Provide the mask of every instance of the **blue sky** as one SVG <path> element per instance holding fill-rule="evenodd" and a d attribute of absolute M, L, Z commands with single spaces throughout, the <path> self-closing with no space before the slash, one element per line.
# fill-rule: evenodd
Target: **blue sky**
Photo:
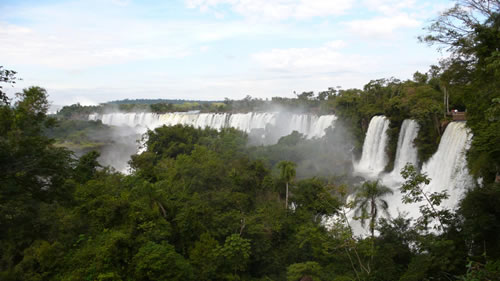
<path fill-rule="evenodd" d="M 124 98 L 174 98 L 210 100 L 227 98 L 238 99 L 250 95 L 254 97 L 293 96 L 293 92 L 318 91 L 337 86 L 345 88 L 361 87 L 373 79 L 393 77 L 408 80 L 416 70 L 424 72 L 442 56 L 436 50 L 418 42 L 417 36 L 424 34 L 423 27 L 442 10 L 453 5 L 451 1 L 381 0 L 116 0 L 77 0 L 73 1 L 41 0 L 16 1 L 4 0 L 0 4 L 0 65 L 17 71 L 22 79 L 16 88 L 8 88 L 10 95 L 26 86 L 36 85 L 46 88 L 54 104 L 68 104 L 78 102 L 89 104 Z"/>

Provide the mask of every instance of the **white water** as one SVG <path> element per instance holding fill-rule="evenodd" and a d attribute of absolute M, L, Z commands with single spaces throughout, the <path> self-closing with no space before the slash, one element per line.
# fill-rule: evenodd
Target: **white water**
<path fill-rule="evenodd" d="M 447 191 L 449 198 L 443 201 L 440 208 L 455 208 L 467 189 L 474 184 L 466 165 L 466 152 L 470 145 L 472 134 L 465 126 L 465 122 L 451 122 L 447 127 L 442 137 L 437 151 L 422 167 L 421 172 L 426 173 L 432 181 L 422 189 L 427 193 Z M 403 180 L 399 173 L 406 163 L 418 164 L 417 155 L 413 142 L 418 133 L 418 124 L 411 120 L 405 120 L 403 124 L 399 135 L 397 152 L 394 165 L 394 169 L 391 173 L 379 176 L 383 183 L 393 189 L 394 193 L 386 198 L 389 203 L 389 212 L 392 217 L 397 217 L 399 213 L 404 213 L 410 217 L 415 218 L 420 217 L 419 206 L 425 203 L 413 204 L 403 204 L 401 200 L 402 196 L 399 190 Z M 386 136 L 380 131 L 384 131 L 386 119 L 377 116 L 371 120 L 363 148 L 363 156 L 357 166 L 358 171 L 366 167 L 372 168 L 365 175 L 369 180 L 374 180 L 373 175 L 383 170 L 386 162 L 378 161 L 383 157 L 379 153 L 385 151 Z M 356 225 L 360 222 L 353 222 L 355 233 L 362 235 L 366 233 Z"/>
<path fill-rule="evenodd" d="M 387 134 L 387 130 L 389 126 L 389 120 L 384 116 L 374 116 L 370 121 L 364 142 L 362 154 L 360 161 L 354 165 L 355 171 L 368 177 L 377 177 L 379 173 L 383 171 L 388 161 L 385 150 L 388 141 Z"/>
<path fill-rule="evenodd" d="M 305 114 L 254 113 L 239 113 L 235 114 L 223 113 L 168 113 L 164 114 L 146 113 L 123 113 L 93 114 L 89 115 L 89 120 L 100 120 L 107 125 L 131 127 L 142 133 L 149 129 L 153 129 L 163 125 L 171 126 L 179 124 L 193 126 L 197 128 L 203 128 L 207 127 L 219 130 L 223 128 L 234 128 L 249 133 L 255 130 L 261 130 L 260 137 L 265 140 L 265 144 L 275 143 L 281 137 L 289 134 L 293 131 L 297 131 L 309 138 L 319 138 L 325 135 L 325 129 L 334 125 L 336 118 L 334 115 L 326 115 L 320 116 Z"/>
<path fill-rule="evenodd" d="M 385 184 L 390 186 L 395 185 L 404 181 L 404 180 L 400 173 L 404 166 L 409 163 L 418 168 L 418 158 L 416 146 L 414 145 L 414 141 L 418 134 L 419 126 L 417 122 L 413 120 L 408 119 L 403 121 L 398 138 L 397 150 L 394 163 L 394 167 L 391 173 L 384 175 L 382 181 Z"/>
<path fill-rule="evenodd" d="M 189 125 L 198 128 L 210 128 L 219 130 L 225 128 L 234 128 L 245 132 L 249 134 L 249 142 L 253 144 L 274 144 L 282 137 L 288 135 L 295 130 L 309 138 L 319 138 L 325 135 L 325 130 L 330 127 L 333 127 L 336 119 L 335 115 L 326 115 L 320 116 L 304 114 L 268 113 L 241 113 L 235 114 L 219 113 L 200 113 L 196 112 L 176 113 L 156 114 L 155 113 L 124 113 L 90 114 L 88 120 L 101 120 L 103 124 L 114 126 L 121 131 L 134 133 L 137 139 L 128 139 L 127 147 L 133 146 L 137 149 L 128 150 L 127 155 L 123 155 L 123 149 L 117 146 L 115 150 L 108 152 L 107 158 L 117 160 L 112 163 L 107 163 L 120 171 L 126 173 L 128 172 L 127 162 L 132 154 L 141 152 L 144 148 L 137 142 L 142 134 L 143 134 L 149 129 L 154 129 L 163 125 L 170 126 L 179 124 L 184 125 Z M 124 143 L 120 143 L 122 147 Z"/>
<path fill-rule="evenodd" d="M 442 203 L 443 207 L 454 208 L 463 195 L 467 188 L 473 186 L 473 180 L 467 168 L 466 156 L 466 152 L 470 146 L 472 134 L 465 126 L 465 122 L 451 122 L 447 127 L 442 137 L 437 151 L 422 167 L 422 173 L 426 173 L 431 180 L 430 184 L 424 188 L 429 193 L 447 191 L 450 197 Z"/>
<path fill-rule="evenodd" d="M 428 194 L 435 192 L 447 191 L 449 199 L 443 201 L 438 209 L 445 208 L 454 209 L 468 188 L 473 186 L 473 180 L 469 173 L 466 164 L 466 152 L 470 145 L 472 135 L 465 126 L 465 122 L 451 122 L 447 127 L 441 139 L 438 149 L 434 155 L 422 166 L 421 173 L 425 173 L 431 180 L 429 185 L 424 186 L 423 191 Z M 405 212 L 410 217 L 416 218 L 420 216 L 419 207 L 427 202 L 412 204 L 403 204 L 401 201 L 401 194 L 399 191 L 400 183 L 389 187 L 394 188 L 394 194 L 388 198 L 391 216 L 396 217 L 399 212 Z"/>

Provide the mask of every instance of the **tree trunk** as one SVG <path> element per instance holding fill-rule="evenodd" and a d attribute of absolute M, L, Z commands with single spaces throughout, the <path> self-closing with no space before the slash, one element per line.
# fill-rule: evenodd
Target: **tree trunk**
<path fill-rule="evenodd" d="M 286 206 L 285 206 L 287 210 L 288 208 L 288 182 L 286 182 L 286 198 L 285 202 Z"/>
<path fill-rule="evenodd" d="M 447 90 L 446 89 L 445 87 L 446 101 L 446 113 L 448 114 L 450 113 L 449 106 L 449 94 Z"/>
<path fill-rule="evenodd" d="M 370 228 L 372 239 L 374 238 L 375 219 L 375 211 L 376 213 L 375 207 L 376 209 L 375 203 L 376 203 L 372 198 L 371 207 L 371 217 Z"/>

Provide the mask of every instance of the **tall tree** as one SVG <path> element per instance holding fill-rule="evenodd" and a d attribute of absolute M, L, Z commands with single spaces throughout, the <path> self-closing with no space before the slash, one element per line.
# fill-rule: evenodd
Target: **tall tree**
<path fill-rule="evenodd" d="M 47 96 L 44 89 L 37 87 L 32 87 L 17 94 L 18 100 L 14 105 L 0 103 L 0 251 L 2 255 L 0 262 L 0 272 L 7 265 L 18 262 L 23 254 L 23 249 L 37 239 L 48 236 L 50 221 L 43 221 L 41 213 L 44 206 L 53 202 L 64 203 L 70 195 L 69 188 L 65 184 L 67 178 L 71 177 L 71 166 L 72 162 L 69 151 L 63 148 L 54 147 L 52 140 L 43 135 L 43 130 L 54 124 L 53 120 L 46 116 L 48 105 Z"/>
<path fill-rule="evenodd" d="M 464 102 L 467 113 L 467 124 L 471 129 L 474 136 L 468 155 L 470 171 L 478 177 L 482 177 L 486 184 L 500 178 L 500 150 L 498 144 L 500 140 L 500 116 L 492 115 L 498 105 L 496 98 L 500 97 L 500 55 L 498 47 L 500 40 L 500 0 L 457 0 L 455 6 L 442 13 L 428 28 L 429 34 L 419 39 L 430 44 L 436 44 L 441 48 L 445 48 L 452 54 L 441 62 L 444 71 L 440 78 L 444 84 L 449 85 L 450 91 L 464 92 Z"/>
<path fill-rule="evenodd" d="M 389 217 L 388 208 L 388 202 L 382 197 L 394 193 L 391 189 L 383 185 L 379 184 L 379 180 L 375 181 L 368 181 L 364 183 L 360 188 L 356 195 L 355 201 L 356 203 L 355 216 L 360 218 L 361 225 L 365 226 L 366 219 L 370 220 L 369 226 L 372 238 L 374 237 L 374 233 L 375 229 L 376 221 L 379 215 L 379 208 L 383 212 Z"/>
<path fill-rule="evenodd" d="M 288 161 L 282 161 L 278 163 L 278 167 L 280 170 L 280 176 L 286 183 L 286 195 L 285 204 L 287 210 L 288 208 L 289 186 L 289 183 L 295 178 L 296 174 L 296 165 L 294 162 Z"/>

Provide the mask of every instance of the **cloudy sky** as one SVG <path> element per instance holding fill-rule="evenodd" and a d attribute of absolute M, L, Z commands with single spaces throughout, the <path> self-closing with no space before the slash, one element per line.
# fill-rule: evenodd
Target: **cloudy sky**
<path fill-rule="evenodd" d="M 238 99 L 250 95 L 254 97 L 293 96 L 293 92 L 317 91 L 336 86 L 346 88 L 361 87 L 372 79 L 394 77 L 407 80 L 417 70 L 424 72 L 442 56 L 436 50 L 418 42 L 417 36 L 424 34 L 423 27 L 442 10 L 452 5 L 451 1 L 437 0 L 159 0 L 80 0 L 69 1 L 47 0 L 1 0 L 0 5 L 0 65 L 17 71 L 22 80 L 16 88 L 7 87 L 10 94 L 32 84 L 46 88 L 54 104 L 68 104 L 78 102 L 86 104 L 126 98 L 174 98 L 210 100 L 227 98 Z"/>

